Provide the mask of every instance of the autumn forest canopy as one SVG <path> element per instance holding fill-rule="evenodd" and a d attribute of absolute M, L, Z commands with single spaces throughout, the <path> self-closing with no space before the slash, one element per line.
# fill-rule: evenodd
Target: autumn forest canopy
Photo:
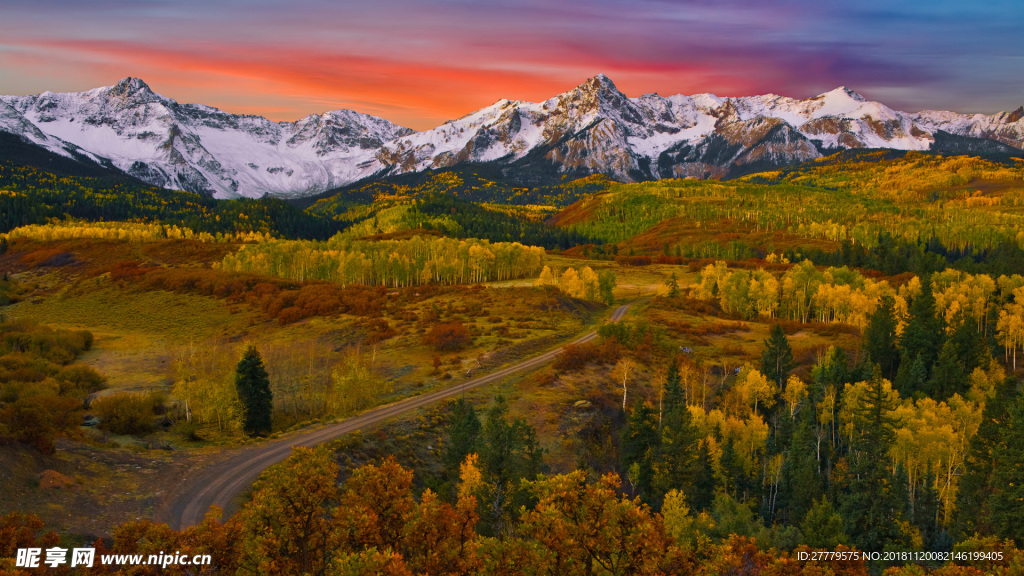
<path fill-rule="evenodd" d="M 0 497 L 0 569 L 13 572 L 16 549 L 76 542 L 123 554 L 178 550 L 214 556 L 211 574 L 301 574 L 1013 574 L 1024 564 L 1024 406 L 1017 355 L 1024 349 L 1024 162 L 965 156 L 863 151 L 729 180 L 667 180 L 625 184 L 595 176 L 542 187 L 517 186 L 467 168 L 354 185 L 314 201 L 218 200 L 116 178 L 0 161 L 0 466 L 12 470 Z M 400 400 L 438 392 L 532 359 L 558 349 L 552 360 L 305 450 L 268 469 L 235 508 L 178 531 L 165 524 L 174 496 L 189 488 L 185 470 L 204 470 L 235 450 L 250 449 Z M 800 560 L 811 550 L 920 553 L 887 560 Z"/>

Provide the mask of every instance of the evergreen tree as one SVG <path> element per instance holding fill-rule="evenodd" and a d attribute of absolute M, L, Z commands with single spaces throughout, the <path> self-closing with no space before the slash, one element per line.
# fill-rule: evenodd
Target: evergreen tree
<path fill-rule="evenodd" d="M 850 374 L 846 352 L 840 347 L 831 346 L 827 351 L 824 358 L 811 370 L 816 386 L 813 399 L 815 403 L 821 399 L 821 392 L 831 385 L 837 390 L 842 390 L 845 384 L 850 383 Z"/>
<path fill-rule="evenodd" d="M 801 523 L 801 532 L 803 536 L 803 543 L 815 549 L 834 549 L 837 545 L 847 543 L 850 539 L 843 531 L 843 519 L 834 509 L 831 502 L 827 498 L 815 499 Z"/>
<path fill-rule="evenodd" d="M 790 522 L 796 522 L 807 514 L 816 499 L 822 496 L 823 490 L 819 469 L 820 465 L 816 456 L 816 439 L 814 433 L 814 409 L 804 409 L 798 415 L 798 419 L 786 457 L 785 478 L 787 513 Z"/>
<path fill-rule="evenodd" d="M 775 324 L 772 328 L 768 339 L 764 342 L 765 348 L 762 354 L 761 371 L 767 379 L 776 383 L 777 390 L 781 390 L 789 372 L 794 366 L 792 351 L 784 332 L 780 324 Z"/>
<path fill-rule="evenodd" d="M 944 400 L 955 394 L 965 395 L 969 385 L 969 376 L 974 369 L 981 366 L 987 354 L 986 347 L 976 324 L 972 318 L 966 317 L 961 311 L 951 323 L 956 328 L 946 337 L 932 371 L 932 377 L 926 384 L 925 389 L 929 396 L 937 400 Z"/>
<path fill-rule="evenodd" d="M 649 403 L 643 402 L 636 406 L 629 415 L 627 423 L 622 432 L 621 447 L 621 462 L 627 478 L 632 485 L 634 494 L 650 503 L 653 497 L 654 461 L 660 440 L 657 428 L 656 415 L 653 408 Z"/>
<path fill-rule="evenodd" d="M 986 503 L 994 534 L 1003 539 L 1013 539 L 1018 546 L 1024 545 L 1024 476 L 1024 397 L 1018 396 L 1009 409 L 1007 416 L 1007 426 L 1003 427 L 1000 433 L 1000 441 L 992 450 L 992 471 L 989 487 L 991 493 Z"/>
<path fill-rule="evenodd" d="M 901 360 L 895 383 L 902 396 L 910 396 L 928 380 L 929 375 L 927 371 L 936 361 L 943 338 L 943 322 L 936 316 L 935 303 L 930 277 L 925 275 L 921 280 L 921 290 L 910 306 L 908 322 L 901 335 L 899 343 L 901 354 Z M 926 371 L 924 378 L 919 380 L 920 374 L 912 372 L 913 364 L 919 358 Z"/>
<path fill-rule="evenodd" d="M 269 433 L 272 427 L 272 401 L 273 397 L 270 387 L 269 377 L 263 363 L 261 356 L 255 346 L 250 345 L 244 354 L 236 369 L 235 384 L 243 411 L 243 430 L 250 435 L 263 435 Z"/>
<path fill-rule="evenodd" d="M 976 532 L 992 533 L 991 520 L 985 503 L 998 487 L 992 483 L 993 467 L 993 455 L 998 447 L 1004 440 L 1002 434 L 1009 421 L 1009 409 L 1013 404 L 1017 395 L 1017 381 L 1010 377 L 997 384 L 994 397 L 987 400 L 978 430 L 971 440 L 965 463 L 965 472 L 960 482 L 957 497 L 955 528 L 957 537 L 968 536 Z"/>
<path fill-rule="evenodd" d="M 451 404 L 447 429 L 447 439 L 442 452 L 442 461 L 449 479 L 454 484 L 458 476 L 460 467 L 468 455 L 478 451 L 478 444 L 482 426 L 473 405 L 461 398 Z"/>
<path fill-rule="evenodd" d="M 896 418 L 894 414 L 898 399 L 891 394 L 891 389 L 881 375 L 880 369 L 876 369 L 862 403 L 851 411 L 855 433 L 849 451 L 849 461 L 850 471 L 841 502 L 841 511 L 844 518 L 846 533 L 850 535 L 854 544 L 862 550 L 883 550 L 887 544 L 900 543 L 901 537 L 896 523 L 900 519 L 903 502 L 898 496 L 893 477 L 886 467 L 889 452 L 895 439 Z"/>
<path fill-rule="evenodd" d="M 668 284 L 668 292 L 667 296 L 670 298 L 674 298 L 678 297 L 680 293 L 679 288 L 678 281 L 675 273 L 673 272 L 670 277 Z"/>
<path fill-rule="evenodd" d="M 941 503 L 936 486 L 935 475 L 929 474 L 924 479 L 915 489 L 914 497 L 906 499 L 908 503 L 907 520 L 919 530 L 926 550 L 937 551 L 945 550 L 949 539 L 943 528 L 939 518 Z"/>
<path fill-rule="evenodd" d="M 723 487 L 726 494 L 739 501 L 746 501 L 752 489 L 752 484 L 744 467 L 742 457 L 736 449 L 732 438 L 728 438 L 724 444 L 720 458 L 720 466 L 722 474 Z"/>
<path fill-rule="evenodd" d="M 887 295 L 882 297 L 876 310 L 871 316 L 864 332 L 864 347 L 870 356 L 872 362 L 877 363 L 881 368 L 883 377 L 891 380 L 895 377 L 899 364 L 900 359 L 896 335 L 897 322 L 895 311 L 895 301 L 892 296 Z"/>
<path fill-rule="evenodd" d="M 521 480 L 527 479 L 532 480 L 541 472 L 543 450 L 537 442 L 535 430 L 522 418 L 509 422 L 507 416 L 507 404 L 502 396 L 497 396 L 482 427 L 479 446 L 481 471 L 487 488 L 480 501 L 482 532 L 488 535 L 504 535 L 510 530 L 520 509 L 529 502 L 529 495 L 520 488 Z"/>
<path fill-rule="evenodd" d="M 942 347 L 932 371 L 932 377 L 923 385 L 923 390 L 927 395 L 936 400 L 943 401 L 955 394 L 964 394 L 968 386 L 968 375 L 966 368 L 957 351 L 954 342 L 950 339 L 945 342 Z"/>
<path fill-rule="evenodd" d="M 693 480 L 692 494 L 687 495 L 687 501 L 692 509 L 696 511 L 703 511 L 708 509 L 712 506 L 717 484 L 714 473 L 713 460 L 708 440 L 706 438 L 701 441 L 697 454 L 696 471 Z"/>
<path fill-rule="evenodd" d="M 697 473 L 698 432 L 686 403 L 677 364 L 673 363 L 670 368 L 667 380 L 664 403 L 664 412 L 660 432 L 660 440 L 657 447 L 654 482 L 656 490 L 655 500 L 660 501 L 669 490 L 676 489 L 687 495 L 692 495 L 693 486 Z"/>

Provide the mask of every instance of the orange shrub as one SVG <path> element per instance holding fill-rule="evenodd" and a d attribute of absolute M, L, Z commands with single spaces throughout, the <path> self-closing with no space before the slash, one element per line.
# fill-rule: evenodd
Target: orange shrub
<path fill-rule="evenodd" d="M 427 333 L 425 337 L 425 343 L 432 346 L 439 351 L 453 351 L 462 349 L 472 341 L 468 330 L 462 322 L 455 321 L 441 323 L 435 324 Z"/>

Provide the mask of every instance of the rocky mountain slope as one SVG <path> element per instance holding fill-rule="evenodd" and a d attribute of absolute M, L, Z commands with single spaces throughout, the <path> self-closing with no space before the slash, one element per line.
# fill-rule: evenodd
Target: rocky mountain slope
<path fill-rule="evenodd" d="M 428 131 L 418 132 L 351 110 L 333 111 L 292 122 L 273 122 L 262 117 L 232 115 L 207 106 L 178 103 L 155 93 L 140 79 L 126 78 L 114 86 L 78 93 L 0 96 L 0 129 L 59 154 L 78 156 L 115 167 L 154 185 L 195 191 L 219 197 L 308 196 L 368 178 L 481 162 L 499 166 L 508 178 L 539 181 L 599 173 L 624 181 L 677 177 L 720 178 L 810 160 L 840 149 L 877 148 L 1019 154 L 1024 144 L 1024 109 L 988 116 L 929 111 L 912 114 L 893 110 L 843 87 L 803 100 L 774 95 L 726 98 L 710 94 L 626 97 L 605 75 L 599 75 L 568 91 L 541 103 L 504 100 Z"/>

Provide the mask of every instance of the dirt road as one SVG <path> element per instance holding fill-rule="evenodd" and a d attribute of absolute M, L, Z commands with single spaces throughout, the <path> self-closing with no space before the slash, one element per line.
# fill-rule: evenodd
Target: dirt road
<path fill-rule="evenodd" d="M 536 368 L 552 360 L 562 348 L 558 348 L 491 373 L 445 389 L 408 398 L 314 430 L 298 433 L 238 452 L 221 462 L 201 471 L 183 485 L 169 506 L 163 511 L 161 520 L 178 529 L 196 525 L 201 521 L 211 505 L 216 505 L 224 509 L 227 516 L 233 513 L 232 506 L 233 500 L 254 482 L 264 469 L 288 457 L 295 446 L 311 447 L 354 431 L 368 427 L 404 413 L 459 394 L 465 391 L 499 380 L 512 374 Z M 617 307 L 611 315 L 611 321 L 620 321 L 632 303 Z M 597 337 L 596 331 L 592 331 L 571 342 L 575 344 L 589 341 Z"/>

